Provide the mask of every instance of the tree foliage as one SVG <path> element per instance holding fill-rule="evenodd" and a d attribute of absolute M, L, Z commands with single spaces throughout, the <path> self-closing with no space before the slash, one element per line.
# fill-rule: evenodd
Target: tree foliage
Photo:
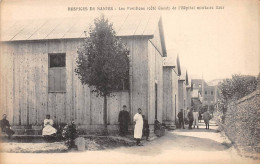
<path fill-rule="evenodd" d="M 129 59 L 128 57 L 129 51 L 122 41 L 117 37 L 112 24 L 108 22 L 108 19 L 105 19 L 104 15 L 102 15 L 94 20 L 94 26 L 90 26 L 89 31 L 84 33 L 86 33 L 86 37 L 82 46 L 78 50 L 77 67 L 75 71 L 78 75 L 79 79 L 81 80 L 82 84 L 86 84 L 94 87 L 94 92 L 101 96 L 108 96 L 114 91 L 121 89 L 122 81 L 128 82 L 129 74 Z"/>
<path fill-rule="evenodd" d="M 123 42 L 117 37 L 112 24 L 102 15 L 94 20 L 94 25 L 90 27 L 88 32 L 86 32 L 86 37 L 82 46 L 78 50 L 78 56 L 76 61 L 77 65 L 75 71 L 82 83 L 87 85 L 93 88 L 91 92 L 96 92 L 98 96 L 104 97 L 104 101 L 103 118 L 104 129 L 103 133 L 106 134 L 108 133 L 107 126 L 107 96 L 111 95 L 113 91 L 121 90 L 121 85 L 129 82 L 129 51 Z"/>
<path fill-rule="evenodd" d="M 223 115 L 222 121 L 224 121 L 225 113 L 227 111 L 227 107 L 228 105 L 231 101 L 235 101 L 251 93 L 256 90 L 257 85 L 257 81 L 256 77 L 252 76 L 243 75 L 235 74 L 229 79 L 225 79 L 218 87 L 219 94 L 220 96 L 218 104 L 218 111 L 220 111 Z"/>
<path fill-rule="evenodd" d="M 241 75 L 235 74 L 237 75 L 233 75 L 231 79 L 225 79 L 221 84 L 219 87 L 220 94 L 222 98 L 226 100 L 230 99 L 237 100 L 251 93 L 256 90 L 257 82 L 257 81 L 256 77 L 250 76 Z"/>

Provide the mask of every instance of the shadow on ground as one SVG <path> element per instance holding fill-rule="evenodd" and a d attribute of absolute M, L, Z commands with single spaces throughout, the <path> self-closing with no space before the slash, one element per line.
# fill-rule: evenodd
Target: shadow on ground
<path fill-rule="evenodd" d="M 126 153 L 135 154 L 136 154 L 144 156 L 149 156 L 154 155 L 161 154 L 165 152 L 173 150 L 176 151 L 180 150 L 183 151 L 209 151 L 209 153 L 212 151 L 222 151 L 227 150 L 230 146 L 230 145 L 207 138 L 207 134 L 209 136 L 217 133 L 216 130 L 210 129 L 209 130 L 205 129 L 196 129 L 192 130 L 184 130 L 177 132 L 179 133 L 169 132 L 164 136 L 160 138 L 150 142 L 145 143 L 144 146 L 137 146 L 130 148 L 124 149 L 126 148 L 122 148 L 117 151 Z M 192 134 L 187 132 L 201 132 L 204 136 L 200 137 L 196 136 L 185 135 L 185 133 L 188 134 Z"/>

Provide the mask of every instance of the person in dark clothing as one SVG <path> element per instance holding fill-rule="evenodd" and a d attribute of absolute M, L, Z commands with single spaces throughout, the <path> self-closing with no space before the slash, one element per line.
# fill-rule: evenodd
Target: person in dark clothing
<path fill-rule="evenodd" d="M 192 129 L 192 125 L 194 120 L 193 113 L 193 112 L 191 109 L 188 113 L 187 118 L 188 116 L 189 124 L 189 129 Z"/>
<path fill-rule="evenodd" d="M 125 136 L 128 132 L 128 123 L 130 122 L 130 118 L 129 113 L 127 110 L 126 104 L 125 106 L 124 104 L 123 109 L 124 110 L 120 111 L 118 119 L 119 125 L 119 134 L 123 136 Z"/>
<path fill-rule="evenodd" d="M 184 130 L 185 129 L 184 126 L 183 111 L 183 109 L 181 109 L 177 116 L 179 120 L 179 125 L 181 129 L 181 126 Z"/>
<path fill-rule="evenodd" d="M 4 132 L 8 135 L 8 139 L 11 139 L 11 136 L 15 133 L 12 129 L 11 131 L 11 127 L 9 121 L 7 119 L 7 115 L 5 114 L 4 113 L 3 118 L 0 123 L 2 132 Z"/>
<path fill-rule="evenodd" d="M 202 115 L 200 111 L 199 114 L 199 118 L 198 116 L 199 121 L 200 123 L 202 119 Z"/>
<path fill-rule="evenodd" d="M 143 119 L 143 134 L 146 138 L 147 142 L 149 137 L 150 132 L 149 127 L 148 120 L 146 120 L 144 115 L 142 115 Z"/>

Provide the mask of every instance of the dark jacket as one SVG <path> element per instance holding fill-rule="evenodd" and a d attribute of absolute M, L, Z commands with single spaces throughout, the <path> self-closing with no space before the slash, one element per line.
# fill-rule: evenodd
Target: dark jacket
<path fill-rule="evenodd" d="M 120 111 L 118 119 L 118 122 L 121 124 L 127 124 L 131 121 L 130 120 L 129 112 L 127 111 L 121 110 L 123 111 Z"/>
<path fill-rule="evenodd" d="M 5 131 L 5 129 L 10 129 L 10 124 L 8 120 L 4 119 L 2 119 L 0 124 L 1 126 L 2 131 Z"/>
<path fill-rule="evenodd" d="M 189 120 L 190 121 L 194 120 L 193 113 L 192 111 L 189 111 L 187 116 Z"/>
<path fill-rule="evenodd" d="M 177 115 L 179 120 L 183 121 L 183 112 L 182 111 L 177 114 L 179 115 Z"/>

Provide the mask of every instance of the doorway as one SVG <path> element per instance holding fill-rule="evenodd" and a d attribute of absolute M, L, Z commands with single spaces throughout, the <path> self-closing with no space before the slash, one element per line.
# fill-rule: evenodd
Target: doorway
<path fill-rule="evenodd" d="M 158 113 L 157 109 L 158 103 L 157 97 L 158 95 L 157 91 L 158 87 L 157 89 L 157 83 L 155 83 L 155 118 L 157 121 L 157 111 Z"/>

